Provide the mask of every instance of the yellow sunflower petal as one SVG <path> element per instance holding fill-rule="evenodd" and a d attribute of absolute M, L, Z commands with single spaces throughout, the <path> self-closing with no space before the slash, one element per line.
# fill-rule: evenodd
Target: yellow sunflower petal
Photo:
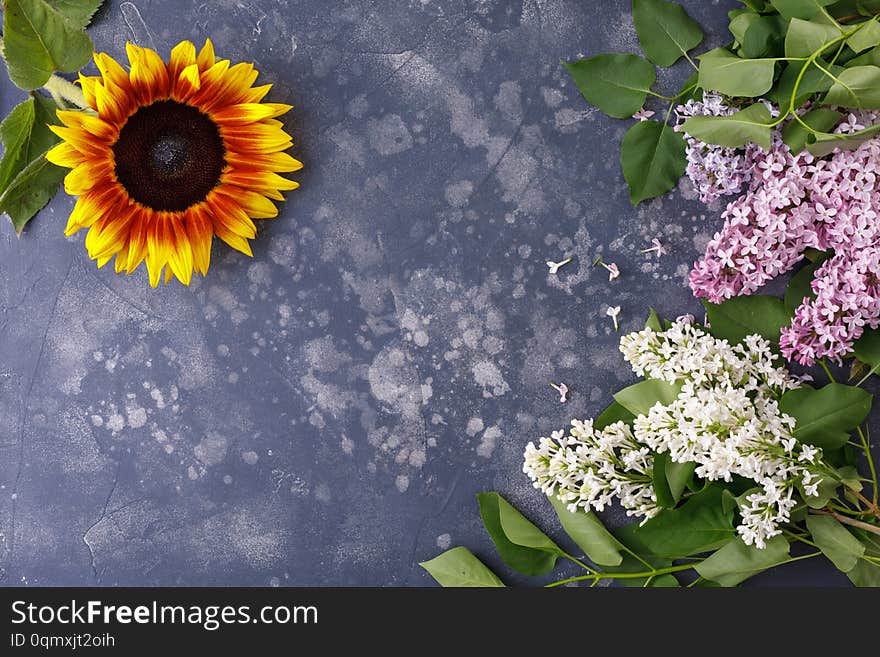
<path fill-rule="evenodd" d="M 210 265 L 211 251 L 213 236 L 213 226 L 210 218 L 204 209 L 200 205 L 190 208 L 187 212 L 185 224 L 187 233 L 192 249 L 194 266 L 202 275 L 206 275 Z"/>
<path fill-rule="evenodd" d="M 64 179 L 64 188 L 67 193 L 74 196 L 78 196 L 90 190 L 97 185 L 103 184 L 113 176 L 113 166 L 108 160 L 93 160 L 81 163 L 69 172 Z"/>
<path fill-rule="evenodd" d="M 80 72 L 78 77 L 78 81 L 80 85 L 87 104 L 93 109 L 97 110 L 97 107 L 95 103 L 95 98 L 94 89 L 101 79 L 100 77 L 83 76 Z"/>
<path fill-rule="evenodd" d="M 263 195 L 256 192 L 231 186 L 224 186 L 216 190 L 217 193 L 222 194 L 238 204 L 247 215 L 254 219 L 273 218 L 278 215 L 278 208 L 267 198 Z"/>
<path fill-rule="evenodd" d="M 142 211 L 139 215 L 134 218 L 128 238 L 127 247 L 126 273 L 129 274 L 139 267 L 146 257 L 147 229 L 147 223 L 152 215 L 152 211 Z"/>
<path fill-rule="evenodd" d="M 105 53 L 96 53 L 94 55 L 94 61 L 105 82 L 109 82 L 118 87 L 125 90 L 130 90 L 130 84 L 129 75 L 122 66 L 111 57 Z"/>
<path fill-rule="evenodd" d="M 200 51 L 197 58 L 197 62 L 200 70 L 205 71 L 215 65 L 215 56 L 213 44 L 210 38 L 207 38 L 204 45 Z"/>
<path fill-rule="evenodd" d="M 171 97 L 178 101 L 183 102 L 190 98 L 193 94 L 199 90 L 201 86 L 199 70 L 197 64 L 192 64 L 183 69 L 174 81 L 172 86 Z"/>
<path fill-rule="evenodd" d="M 172 247 L 169 253 L 169 267 L 178 280 L 185 285 L 190 285 L 193 269 L 193 253 L 185 229 L 176 217 L 169 218 L 170 232 Z"/>
<path fill-rule="evenodd" d="M 104 86 L 99 84 L 94 86 L 94 93 L 96 105 L 95 106 L 100 116 L 113 122 L 117 122 L 126 117 L 127 113 L 126 108 L 119 103 L 115 94 L 107 90 Z"/>
<path fill-rule="evenodd" d="M 132 86 L 144 105 L 150 104 L 156 100 L 167 97 L 169 91 L 170 83 L 167 66 L 155 51 L 149 48 L 142 48 L 129 43 L 127 48 L 131 65 L 130 78 Z"/>
<path fill-rule="evenodd" d="M 189 66 L 196 64 L 196 50 L 194 45 L 191 41 L 185 40 L 179 43 L 171 50 L 168 68 L 169 74 L 172 79 L 176 78 L 183 70 Z"/>
<path fill-rule="evenodd" d="M 223 174 L 221 178 L 224 182 L 241 187 L 258 191 L 265 194 L 271 198 L 276 198 L 267 192 L 286 191 L 295 189 L 299 187 L 299 183 L 282 177 L 273 172 L 238 171 L 234 169 Z"/>
<path fill-rule="evenodd" d="M 81 152 L 71 144 L 66 142 L 61 142 L 46 152 L 45 157 L 48 161 L 58 166 L 69 168 L 73 168 L 84 162 L 88 159 L 86 155 Z"/>
<path fill-rule="evenodd" d="M 226 159 L 229 164 L 238 169 L 244 170 L 249 168 L 257 170 L 264 170 L 287 173 L 297 171 L 303 168 L 302 163 L 286 153 L 281 152 L 262 154 L 253 154 L 243 155 L 228 151 Z"/>
<path fill-rule="evenodd" d="M 243 104 L 230 105 L 216 109 L 210 113 L 211 118 L 216 122 L 220 124 L 250 124 L 265 119 L 274 118 L 276 109 L 268 104 L 252 103 L 241 103 Z"/>
<path fill-rule="evenodd" d="M 113 123 L 109 122 L 98 116 L 93 116 L 80 111 L 64 110 L 57 110 L 57 116 L 66 127 L 78 129 L 88 132 L 92 136 L 106 143 L 112 142 L 118 134 L 118 128 Z"/>
<path fill-rule="evenodd" d="M 253 239 L 256 235 L 256 227 L 251 219 L 243 209 L 237 200 L 215 189 L 208 197 L 205 202 L 209 209 L 213 218 L 215 227 L 219 224 L 223 225 L 228 231 L 247 239 Z"/>

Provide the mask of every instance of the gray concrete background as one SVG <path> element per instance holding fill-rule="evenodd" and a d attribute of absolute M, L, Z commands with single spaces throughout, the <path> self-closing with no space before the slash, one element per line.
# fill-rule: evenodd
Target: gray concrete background
<path fill-rule="evenodd" d="M 257 62 L 262 81 L 275 83 L 270 99 L 297 105 L 287 120 L 305 167 L 279 218 L 261 223 L 252 260 L 215 242 L 211 273 L 188 288 L 175 284 L 152 291 L 142 270 L 128 278 L 97 270 L 83 248 L 84 233 L 66 240 L 62 231 L 73 200 L 61 193 L 18 239 L 5 218 L 0 231 L 0 579 L 3 585 L 428 585 L 432 580 L 415 564 L 450 546 L 467 544 L 508 578 L 480 525 L 474 493 L 498 489 L 531 515 L 549 519 L 549 506 L 520 472 L 524 443 L 577 417 L 593 416 L 610 401 L 610 392 L 634 379 L 619 356 L 606 307 L 621 305 L 622 331 L 641 327 L 649 303 L 668 316 L 700 310 L 684 284 L 687 270 L 721 220 L 683 191 L 633 210 L 617 163 L 619 139 L 630 123 L 607 119 L 585 103 L 558 62 L 562 58 L 638 49 L 627 0 L 377 0 L 108 1 L 90 31 L 99 49 L 121 57 L 128 38 L 164 54 L 179 40 L 213 38 L 220 56 Z M 736 2 L 684 2 L 717 46 L 726 33 L 726 13 Z M 758 581 L 764 583 L 839 583 L 830 565 L 809 561 Z M 24 97 L 2 76 L 0 103 L 4 112 Z M 590 262 L 600 253 L 623 271 L 614 283 Z M 671 249 L 661 261 L 638 253 L 656 236 Z M 682 68 L 660 74 L 660 86 L 672 92 L 689 71 Z M 573 390 L 569 404 L 560 405 L 548 382 L 565 381 Z M 543 263 L 571 255 L 576 259 L 554 278 Z"/>

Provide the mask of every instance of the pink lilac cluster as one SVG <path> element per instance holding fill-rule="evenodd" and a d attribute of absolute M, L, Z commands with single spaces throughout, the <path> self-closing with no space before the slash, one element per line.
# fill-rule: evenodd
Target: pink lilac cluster
<path fill-rule="evenodd" d="M 752 157 L 760 152 L 759 147 L 751 145 L 743 149 L 729 148 L 708 144 L 685 134 L 687 163 L 686 174 L 693 183 L 703 203 L 710 204 L 722 196 L 739 193 L 752 177 Z M 696 116 L 728 116 L 737 111 L 725 105 L 721 95 L 705 91 L 702 100 L 691 99 L 676 108 L 678 123 L 675 129 L 680 132 L 681 126 L 688 118 Z"/>
<path fill-rule="evenodd" d="M 834 253 L 817 271 L 811 285 L 816 299 L 804 298 L 790 326 L 783 329 L 780 344 L 784 355 L 807 366 L 824 357 L 837 361 L 849 352 L 866 327 L 880 327 L 880 200 L 880 139 L 869 140 L 853 151 L 838 151 L 820 160 L 805 152 L 793 155 L 776 132 L 770 151 L 758 150 L 748 155 L 755 168 L 747 191 L 727 206 L 723 228 L 710 240 L 704 257 L 690 273 L 690 285 L 695 295 L 717 304 L 733 296 L 752 294 L 771 279 L 793 268 L 808 247 Z M 851 115 L 836 129 L 840 133 L 857 131 L 878 121 L 877 114 L 867 113 L 861 116 Z"/>

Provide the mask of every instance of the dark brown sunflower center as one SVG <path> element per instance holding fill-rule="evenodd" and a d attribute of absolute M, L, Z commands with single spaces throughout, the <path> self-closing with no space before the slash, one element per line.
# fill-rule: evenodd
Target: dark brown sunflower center
<path fill-rule="evenodd" d="M 225 164 L 225 150 L 217 125 L 206 115 L 194 107 L 166 99 L 138 109 L 127 121 L 113 147 L 116 177 L 132 198 L 143 205 L 158 211 L 179 211 L 201 202 L 218 183 Z"/>

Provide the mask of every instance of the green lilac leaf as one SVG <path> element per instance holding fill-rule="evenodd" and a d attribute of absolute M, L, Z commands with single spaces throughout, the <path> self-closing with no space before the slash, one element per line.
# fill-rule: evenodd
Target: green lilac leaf
<path fill-rule="evenodd" d="M 742 10 L 732 17 L 729 24 L 729 30 L 739 44 L 744 43 L 746 32 L 755 22 L 760 20 L 761 16 L 755 13 L 746 10 Z"/>
<path fill-rule="evenodd" d="M 816 140 L 812 143 L 808 144 L 807 149 L 811 154 L 818 158 L 824 157 L 832 153 L 837 149 L 850 151 L 858 149 L 864 143 L 869 140 L 874 138 L 880 131 L 880 123 L 856 132 L 843 135 L 833 134 L 823 134 L 816 136 Z"/>
<path fill-rule="evenodd" d="M 499 554 L 506 564 L 518 572 L 526 575 L 535 576 L 546 574 L 555 566 L 560 551 L 550 539 L 545 536 L 546 541 L 536 535 L 542 533 L 497 493 L 491 492 L 477 495 L 482 521 Z M 517 543 L 506 532 L 505 525 L 502 521 L 502 515 L 509 529 L 514 532 L 518 539 L 550 547 L 538 548 Z M 519 515 L 522 521 L 514 520 L 513 515 Z M 530 530 L 525 523 L 532 526 L 535 530 Z"/>
<path fill-rule="evenodd" d="M 735 97 L 760 97 L 772 88 L 775 69 L 775 61 L 771 59 L 742 59 L 724 48 L 720 48 L 708 52 L 700 57 L 699 82 L 702 88 L 719 92 L 725 95 Z"/>
<path fill-rule="evenodd" d="M 771 148 L 771 124 L 773 120 L 767 107 L 762 103 L 756 103 L 730 116 L 695 116 L 688 119 L 682 126 L 682 131 L 689 135 L 709 144 L 715 144 L 732 148 L 740 147 L 752 142 L 757 144 L 766 150 Z"/>
<path fill-rule="evenodd" d="M 466 547 L 455 547 L 428 561 L 419 563 L 442 587 L 504 587 L 502 581 L 471 552 Z"/>
<path fill-rule="evenodd" d="M 726 544 L 735 536 L 734 519 L 735 500 L 730 492 L 720 486 L 713 485 L 692 496 L 681 506 L 675 509 L 664 509 L 656 516 L 645 523 L 638 531 L 638 536 L 647 548 L 654 554 L 669 558 L 681 558 L 714 550 Z"/>
<path fill-rule="evenodd" d="M 651 63 L 640 57 L 629 54 L 603 54 L 592 58 L 564 64 L 576 85 L 586 100 L 610 116 L 617 118 L 629 118 L 643 107 L 648 93 L 656 78 L 656 71 Z"/>
<path fill-rule="evenodd" d="M 598 416 L 594 420 L 593 425 L 596 430 L 601 430 L 608 426 L 617 422 L 623 422 L 626 424 L 630 424 L 634 421 L 636 416 L 616 401 L 611 404 Z"/>
<path fill-rule="evenodd" d="M 830 89 L 833 81 L 826 73 L 816 66 L 799 61 L 795 61 L 788 64 L 768 97 L 773 102 L 786 107 L 790 104 L 791 96 L 794 92 L 795 85 L 804 66 L 810 66 L 801 78 L 798 87 L 798 95 L 795 100 L 795 108 L 800 107 L 810 95 L 815 93 L 826 92 Z M 835 65 L 819 60 L 819 64 L 826 70 L 837 76 L 843 71 L 843 67 Z"/>
<path fill-rule="evenodd" d="M 784 301 L 785 306 L 789 313 L 793 316 L 797 308 L 807 299 L 811 300 L 815 298 L 815 294 L 812 289 L 811 284 L 816 272 L 827 259 L 829 255 L 825 252 L 821 252 L 819 257 L 816 261 L 809 262 L 796 273 L 792 278 L 785 292 Z"/>
<path fill-rule="evenodd" d="M 880 331 L 873 329 L 867 329 L 859 339 L 854 344 L 854 352 L 859 361 L 867 365 L 871 368 L 867 373 L 868 375 L 877 373 L 880 369 Z"/>
<path fill-rule="evenodd" d="M 833 4 L 839 0 L 770 0 L 771 3 L 784 18 L 794 18 L 808 20 L 816 16 L 820 11 L 821 7 L 827 6 Z"/>
<path fill-rule="evenodd" d="M 831 516 L 825 515 L 809 515 L 806 520 L 807 527 L 813 540 L 825 556 L 840 570 L 846 573 L 853 569 L 865 552 L 865 546 L 854 536 L 837 520 Z"/>
<path fill-rule="evenodd" d="M 823 48 L 825 44 L 841 36 L 841 30 L 838 26 L 826 23 L 814 22 L 793 18 L 790 23 L 785 39 L 785 57 L 809 57 L 815 52 Z"/>
<path fill-rule="evenodd" d="M 859 53 L 870 48 L 880 45 L 880 23 L 873 20 L 867 22 L 861 29 L 846 40 L 846 45 L 850 47 L 854 52 Z"/>
<path fill-rule="evenodd" d="M 672 403 L 677 397 L 681 389 L 681 385 L 675 385 L 659 380 L 649 379 L 623 389 L 613 395 L 616 402 L 634 415 L 646 415 L 650 409 L 658 402 L 664 405 Z"/>
<path fill-rule="evenodd" d="M 704 35 L 698 23 L 690 17 L 679 4 L 662 0 L 633 0 L 633 20 L 643 50 L 650 61 L 662 67 L 669 67 L 702 42 Z"/>
<path fill-rule="evenodd" d="M 674 508 L 676 501 L 673 495 L 666 477 L 666 467 L 669 457 L 667 453 L 654 454 L 652 477 L 652 485 L 658 505 L 664 508 Z"/>
<path fill-rule="evenodd" d="M 624 137 L 621 147 L 621 163 L 624 175 L 629 187 L 631 201 L 635 205 L 645 200 L 659 196 L 673 189 L 685 171 L 687 163 L 685 143 L 680 133 L 675 132 L 669 125 L 650 120 L 638 122 L 630 128 Z"/>
<path fill-rule="evenodd" d="M 663 325 L 662 321 L 656 311 L 651 307 L 649 310 L 649 315 L 646 321 L 645 328 L 649 328 L 655 332 L 663 332 Z"/>
<path fill-rule="evenodd" d="M 579 509 L 576 513 L 569 511 L 564 503 L 554 496 L 550 496 L 550 501 L 558 517 L 563 528 L 568 535 L 592 562 L 601 566 L 619 566 L 623 560 L 621 552 L 624 548 L 616 538 L 606 529 L 601 521 L 594 513 Z"/>
<path fill-rule="evenodd" d="M 668 453 L 654 454 L 654 464 L 652 476 L 652 483 L 659 505 L 665 508 L 674 508 L 679 501 L 696 467 L 696 463 L 677 463 L 670 458 Z"/>
<path fill-rule="evenodd" d="M 641 539 L 639 534 L 640 530 L 639 522 L 637 521 L 613 530 L 613 535 L 627 548 L 620 566 L 606 567 L 605 571 L 611 573 L 636 573 L 665 568 L 672 565 L 671 559 L 653 554 Z M 620 585 L 627 588 L 656 587 L 678 587 L 679 583 L 673 575 L 667 574 L 659 577 L 649 578 L 629 578 L 617 580 Z"/>
<path fill-rule="evenodd" d="M 858 587 L 871 587 L 875 588 L 880 587 L 880 565 L 863 559 L 860 559 L 854 567 L 846 573 L 851 582 Z"/>
<path fill-rule="evenodd" d="M 848 441 L 850 432 L 860 425 L 865 419 L 870 411 L 872 402 L 871 394 L 860 388 L 837 383 L 831 383 L 818 390 L 806 386 L 786 392 L 779 402 L 779 410 L 793 417 L 797 421 L 792 435 L 801 442 L 819 447 L 826 451 L 832 451 L 841 447 Z"/>
<path fill-rule="evenodd" d="M 787 21 L 775 15 L 760 17 L 749 26 L 741 43 L 741 54 L 744 58 L 751 59 L 780 56 L 784 53 L 784 44 L 787 25 Z"/>
<path fill-rule="evenodd" d="M 856 66 L 842 71 L 824 99 L 824 104 L 865 109 L 880 109 L 880 67 L 874 66 Z"/>
<path fill-rule="evenodd" d="M 880 66 L 880 47 L 876 47 L 848 61 L 845 66 L 848 68 L 867 65 Z"/>
<path fill-rule="evenodd" d="M 710 325 L 709 332 L 717 338 L 726 339 L 732 344 L 740 342 L 749 335 L 758 334 L 774 343 L 778 343 L 781 327 L 789 324 L 791 319 L 782 299 L 765 295 L 750 295 L 731 298 L 719 305 L 704 302 Z"/>
<path fill-rule="evenodd" d="M 84 13 L 94 2 L 84 0 L 78 3 L 71 0 L 55 3 L 45 0 L 4 0 L 4 53 L 10 78 L 20 88 L 29 90 L 41 87 L 55 71 L 70 72 L 76 71 L 88 62 L 94 49 L 91 39 L 82 28 L 81 19 Z"/>
<path fill-rule="evenodd" d="M 767 541 L 764 549 L 746 545 L 740 537 L 731 541 L 702 562 L 696 565 L 695 569 L 700 576 L 726 587 L 732 587 L 761 572 L 782 564 L 788 560 L 790 547 L 788 542 L 783 536 L 777 536 Z"/>
<path fill-rule="evenodd" d="M 842 113 L 825 108 L 817 108 L 800 117 L 809 127 L 818 132 L 828 132 L 837 125 L 843 116 Z M 782 131 L 783 142 L 790 147 L 792 153 L 800 153 L 808 144 L 812 133 L 798 121 L 792 120 Z"/>

